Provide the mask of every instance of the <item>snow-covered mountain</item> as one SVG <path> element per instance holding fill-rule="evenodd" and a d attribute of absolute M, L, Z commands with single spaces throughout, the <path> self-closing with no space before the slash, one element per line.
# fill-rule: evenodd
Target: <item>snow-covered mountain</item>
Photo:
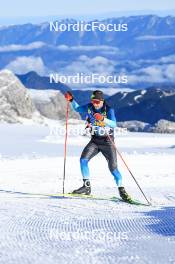
<path fill-rule="evenodd" d="M 150 88 L 145 90 L 139 90 L 131 92 L 119 92 L 107 99 L 107 101 L 115 110 L 117 117 L 118 121 L 124 121 L 135 120 L 145 122 L 151 124 L 157 123 L 160 119 L 163 119 L 175 122 L 175 93 L 174 89 L 166 89 L 154 88 Z"/>
<path fill-rule="evenodd" d="M 175 17 L 168 16 L 166 17 L 159 17 L 155 15 L 136 16 L 105 19 L 97 22 L 119 24 L 126 23 L 129 29 L 124 32 L 103 32 L 99 31 L 91 32 L 75 32 L 71 31 L 59 32 L 50 31 L 49 23 L 44 23 L 36 25 L 30 24 L 9 26 L 0 28 L 0 53 L 1 57 L 0 64 L 0 68 L 7 68 L 18 74 L 23 74 L 31 71 L 35 71 L 42 75 L 47 75 L 51 72 L 58 72 L 62 74 L 71 75 L 81 71 L 85 74 L 98 73 L 117 75 L 124 74 L 128 76 L 128 84 L 116 84 L 115 87 L 130 88 L 134 89 L 148 87 L 154 84 L 170 84 L 175 83 L 175 67 L 174 63 L 175 45 Z M 60 20 L 59 23 L 76 23 L 77 20 Z"/>
<path fill-rule="evenodd" d="M 66 101 L 60 91 L 42 90 L 43 91 L 37 90 L 28 90 L 13 73 L 8 70 L 0 71 L 0 121 L 10 123 L 19 123 L 17 122 L 23 123 L 27 121 L 41 123 L 45 122 L 44 117 L 48 118 L 53 119 L 61 120 L 65 118 Z M 79 114 L 75 113 L 70 109 L 70 118 L 80 118 Z"/>
<path fill-rule="evenodd" d="M 153 132 L 158 133 L 174 133 L 175 135 L 175 122 L 171 122 L 166 120 L 159 120 L 155 125 L 155 126 L 153 130 Z"/>
<path fill-rule="evenodd" d="M 156 123 L 152 125 L 151 124 L 139 121 L 133 121 L 135 120 L 130 121 L 118 122 L 118 127 L 126 129 L 131 132 L 149 132 L 160 133 L 164 133 L 175 134 L 175 122 L 173 122 L 161 119 Z"/>
<path fill-rule="evenodd" d="M 1 28 L 0 41 L 0 46 L 6 46 L 4 51 L 8 51 L 7 46 L 12 45 L 21 45 L 21 49 L 22 50 L 28 50 L 28 51 L 40 48 L 46 48 L 45 45 L 57 46 L 62 45 L 67 45 L 68 47 L 79 46 L 104 46 L 104 45 L 121 48 L 126 50 L 135 57 L 148 52 L 148 47 L 155 48 L 151 51 L 159 50 L 162 46 L 168 50 L 167 43 L 170 47 L 174 47 L 172 40 L 174 37 L 175 17 L 168 16 L 166 17 L 159 17 L 155 15 L 144 15 L 142 16 L 136 16 L 115 18 L 111 18 L 103 20 L 95 20 L 105 24 L 127 24 L 129 29 L 125 32 L 120 31 L 116 35 L 116 31 L 99 31 L 101 30 L 81 32 L 71 30 L 55 32 L 54 30 L 50 31 L 50 23 L 44 23 L 37 25 L 30 24 L 18 25 L 14 25 Z M 77 20 L 73 19 L 67 19 L 58 21 L 59 24 L 73 24 L 77 23 Z M 20 47 L 15 46 L 11 46 L 11 49 L 15 51 L 19 51 Z M 39 47 L 31 44 L 36 42 L 40 43 Z M 24 49 L 22 45 L 27 45 L 30 44 L 30 47 Z M 132 54 L 133 49 L 137 51 L 137 54 Z M 141 43 L 142 49 L 137 50 L 140 46 Z M 160 40 L 167 40 L 166 43 Z M 134 47 L 135 43 L 138 46 Z"/>
<path fill-rule="evenodd" d="M 52 90 L 41 90 L 29 89 L 30 94 L 35 106 L 40 113 L 42 115 L 50 119 L 59 120 L 64 120 L 65 118 L 66 105 L 66 101 L 63 95 L 60 91 Z M 70 109 L 69 117 L 75 119 L 80 119 L 80 115 Z"/>
<path fill-rule="evenodd" d="M 146 131 L 150 130 L 146 123 L 153 125 L 162 119 L 175 122 L 175 86 L 172 85 L 160 87 L 158 86 L 152 87 L 147 89 L 123 91 L 117 92 L 114 95 L 110 96 L 106 94 L 105 96 L 108 103 L 110 105 L 114 108 L 117 116 L 117 120 L 121 122 L 130 121 L 139 121 L 144 123 L 144 125 L 139 123 L 134 130 L 142 131 Z M 44 89 L 47 87 L 50 89 L 64 93 L 66 89 L 70 90 L 70 88 L 66 86 L 59 84 L 54 85 L 49 83 L 49 78 L 40 76 L 33 72 L 23 75 L 19 75 L 20 80 L 28 86 L 36 89 L 35 94 L 37 94 L 37 86 Z M 72 90 L 73 94 L 75 98 L 79 104 L 84 104 L 89 102 L 92 90 Z M 134 123 L 132 124 L 127 124 L 127 128 L 133 127 Z M 46 117 L 54 116 L 56 113 L 50 115 L 45 113 Z M 43 109 L 47 106 L 42 105 Z M 37 104 L 39 108 L 40 107 L 38 102 Z M 31 80 L 29 82 L 25 80 Z"/>
<path fill-rule="evenodd" d="M 62 91 L 60 92 L 64 93 L 69 90 L 71 90 L 68 86 L 60 82 L 56 83 L 50 83 L 50 81 L 49 77 L 45 76 L 41 76 L 36 72 L 32 71 L 25 74 L 19 75 L 17 75 L 17 76 L 26 88 L 29 88 L 41 90 L 47 89 Z"/>
<path fill-rule="evenodd" d="M 105 95 L 106 97 L 107 103 L 115 109 L 117 120 L 124 123 L 129 130 L 140 131 L 157 131 L 155 127 L 159 120 L 165 120 L 175 122 L 175 91 L 174 87 L 169 86 L 163 88 L 151 87 L 153 88 L 131 91 L 121 91 L 111 96 Z M 36 88 L 34 89 L 28 89 L 30 92 L 31 99 L 37 110 L 42 115 L 50 119 L 65 119 L 65 113 L 62 109 L 66 109 L 66 105 L 63 93 L 67 90 L 71 90 L 70 88 L 62 84 L 58 84 L 54 86 L 50 85 L 48 77 L 42 77 L 33 72 L 18 77 L 31 88 Z M 85 91 L 81 90 L 72 90 L 74 97 L 79 104 L 84 104 L 89 102 L 92 91 L 90 90 Z M 70 110 L 70 117 L 73 118 L 80 119 L 80 115 Z M 126 124 L 126 121 L 132 121 Z M 83 119 L 86 116 L 82 115 Z"/>
<path fill-rule="evenodd" d="M 38 121 L 42 121 L 42 119 L 38 111 L 37 111 L 28 91 L 13 73 L 7 70 L 5 70 L 0 72 L 0 120 L 6 122 L 11 123 L 22 122 L 23 119 L 38 119 Z"/>

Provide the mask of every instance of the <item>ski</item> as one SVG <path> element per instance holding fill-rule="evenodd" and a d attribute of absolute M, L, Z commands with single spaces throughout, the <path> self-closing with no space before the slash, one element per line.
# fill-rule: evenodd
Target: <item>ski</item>
<path fill-rule="evenodd" d="M 151 206 L 151 204 L 148 204 L 147 202 L 147 204 L 134 199 L 133 199 L 129 201 L 125 201 L 122 199 L 117 197 L 114 197 L 110 199 L 113 200 L 117 199 L 119 201 L 133 205 L 131 204 L 135 205 L 144 206 Z"/>
<path fill-rule="evenodd" d="M 111 197 L 109 196 L 105 196 L 89 195 L 81 194 L 65 193 L 64 195 L 61 193 L 50 194 L 48 193 L 36 193 L 22 192 L 8 191 L 0 190 L 0 192 L 7 192 L 12 194 L 23 195 L 26 197 L 39 197 L 37 198 L 43 197 L 47 198 L 64 199 L 68 198 L 71 199 L 83 199 L 92 200 L 96 200 L 100 201 L 100 200 L 104 201 L 121 202 L 136 205 L 145 206 L 149 206 L 152 204 L 147 204 L 134 199 L 133 199 L 129 201 L 125 201 L 121 198 L 116 196 Z"/>
<path fill-rule="evenodd" d="M 79 194 L 65 193 L 64 195 L 62 194 L 55 194 L 49 195 L 56 198 L 71 198 L 80 199 L 97 200 L 111 201 L 116 202 L 122 202 L 133 205 L 148 206 L 152 205 L 151 204 L 147 204 L 134 199 L 133 199 L 129 201 L 125 201 L 121 198 L 115 196 L 111 197 L 105 196 L 107 197 L 101 196 L 91 195 Z"/>

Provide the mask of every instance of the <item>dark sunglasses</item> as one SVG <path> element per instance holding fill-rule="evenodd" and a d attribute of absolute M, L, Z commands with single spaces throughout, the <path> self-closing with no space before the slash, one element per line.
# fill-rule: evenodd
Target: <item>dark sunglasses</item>
<path fill-rule="evenodd" d="M 93 99 L 91 100 L 92 104 L 100 104 L 101 101 L 97 99 Z"/>

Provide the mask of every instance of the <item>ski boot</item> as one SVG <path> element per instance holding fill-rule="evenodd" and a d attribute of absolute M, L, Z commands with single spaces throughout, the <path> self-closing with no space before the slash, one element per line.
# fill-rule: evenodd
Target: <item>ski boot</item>
<path fill-rule="evenodd" d="M 122 199 L 124 201 L 129 203 L 132 202 L 132 198 L 129 196 L 124 187 L 118 187 L 119 192 L 120 196 Z"/>
<path fill-rule="evenodd" d="M 84 184 L 83 185 L 83 186 L 78 189 L 75 190 L 71 193 L 74 194 L 79 194 L 90 195 L 91 193 L 91 188 L 90 181 L 87 179 L 83 179 Z"/>

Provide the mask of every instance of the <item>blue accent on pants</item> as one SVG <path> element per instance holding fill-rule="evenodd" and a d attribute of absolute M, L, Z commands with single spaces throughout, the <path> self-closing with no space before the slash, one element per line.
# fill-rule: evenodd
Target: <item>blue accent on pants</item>
<path fill-rule="evenodd" d="M 122 176 L 118 169 L 114 169 L 116 170 L 112 171 L 112 176 L 113 174 L 116 183 L 118 187 L 121 187 L 122 185 Z"/>
<path fill-rule="evenodd" d="M 88 159 L 80 158 L 80 162 L 81 174 L 82 172 L 83 179 L 89 179 L 90 177 L 89 169 L 88 164 L 89 159 L 88 161 Z"/>
<path fill-rule="evenodd" d="M 84 179 L 88 179 L 90 178 L 90 174 L 88 164 L 89 159 L 88 161 L 88 159 L 80 158 L 80 163 L 81 171 L 83 178 Z M 118 169 L 117 168 L 111 172 L 114 177 L 116 183 L 118 187 L 122 186 L 122 176 Z"/>

